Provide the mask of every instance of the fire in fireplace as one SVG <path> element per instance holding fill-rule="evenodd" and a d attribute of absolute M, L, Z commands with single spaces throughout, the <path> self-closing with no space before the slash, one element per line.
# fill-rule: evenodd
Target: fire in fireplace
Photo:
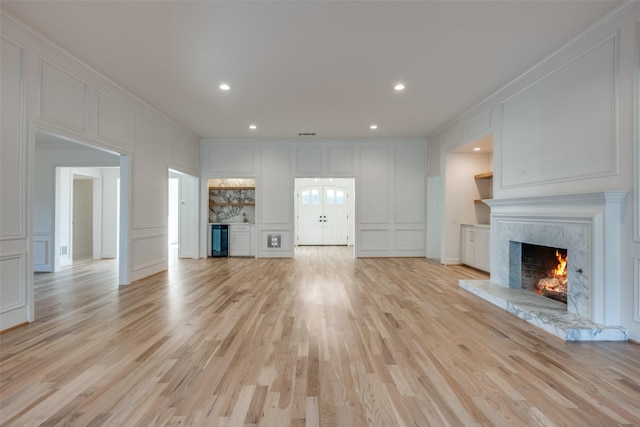
<path fill-rule="evenodd" d="M 522 279 L 521 283 L 523 288 L 553 299 L 566 303 L 567 301 L 568 284 L 567 275 L 567 250 L 560 248 L 553 248 L 544 246 L 522 243 L 522 250 L 521 275 Z"/>

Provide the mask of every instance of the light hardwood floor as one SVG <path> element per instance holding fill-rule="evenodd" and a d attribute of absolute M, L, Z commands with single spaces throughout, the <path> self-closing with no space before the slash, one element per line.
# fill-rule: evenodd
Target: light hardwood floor
<path fill-rule="evenodd" d="M 295 259 L 231 259 L 179 260 L 169 270 L 125 287 L 117 287 L 114 261 L 101 261 L 50 274 L 36 274 L 37 322 L 0 335 L 0 424 L 14 426 L 59 425 L 97 426 L 178 425 L 211 426 L 361 426 L 530 425 L 587 426 L 640 425 L 640 346 L 628 343 L 566 343 L 458 288 L 459 278 L 482 278 L 486 275 L 464 267 L 445 267 L 424 259 L 352 259 L 347 248 L 307 248 L 298 249 Z"/>

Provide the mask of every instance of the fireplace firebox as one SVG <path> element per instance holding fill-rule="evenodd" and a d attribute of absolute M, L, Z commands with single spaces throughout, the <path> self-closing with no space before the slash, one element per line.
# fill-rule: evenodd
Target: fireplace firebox
<path fill-rule="evenodd" d="M 522 288 L 565 303 L 567 302 L 568 285 L 567 270 L 567 249 L 550 247 L 531 244 L 521 243 L 521 286 Z"/>

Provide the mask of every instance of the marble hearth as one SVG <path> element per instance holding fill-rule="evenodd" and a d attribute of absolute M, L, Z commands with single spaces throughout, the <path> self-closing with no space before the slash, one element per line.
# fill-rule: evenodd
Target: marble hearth
<path fill-rule="evenodd" d="M 460 286 L 547 331 L 565 340 L 572 341 L 614 341 L 627 340 L 628 335 L 626 330 L 618 326 L 621 300 L 620 281 L 620 228 L 622 207 L 627 195 L 626 191 L 595 193 L 486 201 L 491 207 L 491 276 L 489 281 L 460 280 Z M 568 297 L 566 305 L 520 288 L 521 279 L 520 254 L 522 243 L 553 247 L 566 248 L 568 256 Z"/>

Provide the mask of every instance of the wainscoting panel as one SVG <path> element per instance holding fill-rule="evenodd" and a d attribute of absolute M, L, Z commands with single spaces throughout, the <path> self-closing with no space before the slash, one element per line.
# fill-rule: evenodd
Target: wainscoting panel
<path fill-rule="evenodd" d="M 395 247 L 396 251 L 416 251 L 420 255 L 424 256 L 425 246 L 425 231 L 422 225 L 411 228 L 395 229 Z"/>
<path fill-rule="evenodd" d="M 359 234 L 359 241 L 357 246 L 358 252 L 367 251 L 389 251 L 390 247 L 389 242 L 389 232 L 387 228 L 361 228 Z"/>
<path fill-rule="evenodd" d="M 640 323 L 640 258 L 634 258 L 634 321 Z"/>
<path fill-rule="evenodd" d="M 45 59 L 41 59 L 40 67 L 41 79 L 41 87 L 39 107 L 39 117 L 84 133 L 87 132 L 88 113 L 87 108 L 87 83 L 76 76 Z"/>
<path fill-rule="evenodd" d="M 2 291 L 2 300 L 0 303 L 0 312 L 11 310 L 19 307 L 23 307 L 26 303 L 26 290 L 22 283 L 24 283 L 24 254 L 13 254 L 0 257 L 0 283 L 5 284 L 12 284 L 10 283 L 20 284 L 20 286 L 3 286 Z"/>
<path fill-rule="evenodd" d="M 132 281 L 168 269 L 168 246 L 166 230 L 149 228 L 150 229 L 136 229 L 132 230 L 131 248 L 132 272 Z"/>
<path fill-rule="evenodd" d="M 34 272 L 53 272 L 53 255 L 52 251 L 53 247 L 53 241 L 51 233 L 34 233 L 33 244 L 33 254 Z"/>

